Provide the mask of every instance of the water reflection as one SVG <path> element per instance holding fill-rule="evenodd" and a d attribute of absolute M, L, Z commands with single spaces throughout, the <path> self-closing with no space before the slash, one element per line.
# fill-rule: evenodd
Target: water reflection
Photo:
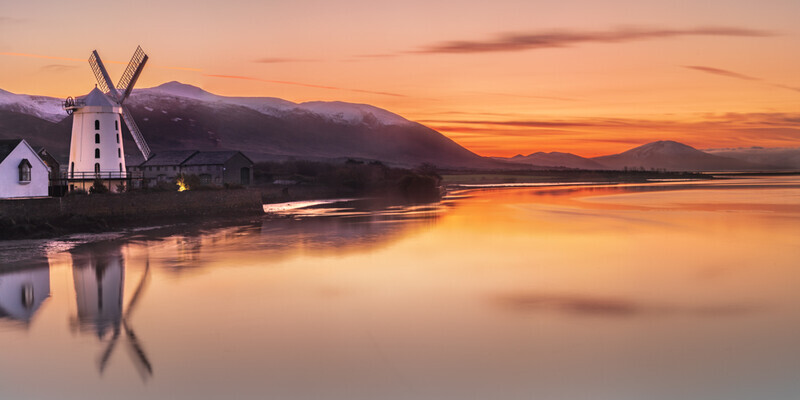
<path fill-rule="evenodd" d="M 714 399 L 797 398 L 800 351 L 795 344 L 800 327 L 798 204 L 800 200 L 798 181 L 785 184 L 767 180 L 763 186 L 745 182 L 568 188 L 536 188 L 470 191 L 455 195 L 436 206 L 364 208 L 349 204 L 331 204 L 226 226 L 186 225 L 133 234 L 122 240 L 82 246 L 50 258 L 52 295 L 28 329 L 0 329 L 0 398 L 119 398 L 442 399 L 480 398 L 521 399 Z M 9 291 L 19 303 L 20 286 Z M 50 385 L 25 385 L 33 379 Z"/>
<path fill-rule="evenodd" d="M 21 323 L 24 327 L 28 328 L 35 314 L 50 295 L 50 275 L 49 266 L 31 269 L 0 273 L 0 321 L 6 320 Z"/>
<path fill-rule="evenodd" d="M 148 281 L 150 269 L 148 262 L 136 288 L 126 307 L 123 307 L 125 280 L 125 261 L 118 244 L 100 244 L 82 247 L 72 252 L 72 267 L 77 315 L 71 318 L 71 325 L 82 333 L 91 333 L 107 345 L 98 359 L 98 367 L 101 374 L 105 369 L 123 331 L 124 331 L 130 357 L 143 380 L 153 374 L 152 366 L 130 322 L 130 317 L 137 304 Z"/>

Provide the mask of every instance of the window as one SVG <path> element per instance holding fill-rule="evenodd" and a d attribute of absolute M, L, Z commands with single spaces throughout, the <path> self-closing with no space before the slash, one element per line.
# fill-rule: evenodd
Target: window
<path fill-rule="evenodd" d="M 99 163 L 95 163 L 94 168 L 95 173 L 98 174 L 100 173 L 100 165 Z"/>
<path fill-rule="evenodd" d="M 211 183 L 211 175 L 209 174 L 201 174 L 200 176 L 199 174 L 200 183 L 205 185 Z"/>
<path fill-rule="evenodd" d="M 120 137 L 118 132 L 116 135 L 116 142 L 119 143 L 120 141 Z"/>
<path fill-rule="evenodd" d="M 100 143 L 100 137 L 99 133 L 96 133 L 95 136 L 95 143 Z"/>
<path fill-rule="evenodd" d="M 95 158 L 98 159 L 100 158 L 100 150 L 101 149 L 97 148 L 95 150 Z"/>
<path fill-rule="evenodd" d="M 119 163 L 119 168 L 120 172 L 123 172 L 123 168 L 122 163 Z"/>
<path fill-rule="evenodd" d="M 31 182 L 31 164 L 27 159 L 23 159 L 18 166 L 19 170 L 19 181 L 24 183 Z"/>
<path fill-rule="evenodd" d="M 118 130 L 119 129 L 118 125 L 118 121 L 117 120 L 113 121 L 115 122 L 115 130 Z"/>
<path fill-rule="evenodd" d="M 121 158 L 121 149 L 118 148 L 118 158 Z"/>
<path fill-rule="evenodd" d="M 73 178 L 74 178 L 74 168 L 75 170 L 74 162 L 72 162 L 70 168 L 70 177 Z"/>
<path fill-rule="evenodd" d="M 95 129 L 98 130 L 100 129 L 100 122 L 99 120 L 95 120 Z"/>

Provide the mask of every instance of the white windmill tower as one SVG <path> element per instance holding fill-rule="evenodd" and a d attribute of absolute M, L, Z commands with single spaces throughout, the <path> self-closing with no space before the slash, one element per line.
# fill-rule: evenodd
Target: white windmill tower
<path fill-rule="evenodd" d="M 130 94 L 148 59 L 142 48 L 138 46 L 118 84 L 114 86 L 96 50 L 91 55 L 88 61 L 96 77 L 98 84 L 88 95 L 74 99 L 70 96 L 64 103 L 64 108 L 69 115 L 74 113 L 68 169 L 68 179 L 73 189 L 78 182 L 84 188 L 97 178 L 110 182 L 109 188 L 113 190 L 114 184 L 122 182 L 127 178 L 120 119 L 124 120 L 145 160 L 150 157 L 150 150 L 144 139 L 129 110 L 123 104 Z"/>

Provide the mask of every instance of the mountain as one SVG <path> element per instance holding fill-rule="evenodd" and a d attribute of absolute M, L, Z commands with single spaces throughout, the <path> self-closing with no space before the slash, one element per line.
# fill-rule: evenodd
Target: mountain
<path fill-rule="evenodd" d="M 255 161 L 295 158 L 319 160 L 349 158 L 377 160 L 392 164 L 414 166 L 427 162 L 443 167 L 490 167 L 496 163 L 473 153 L 438 132 L 385 110 L 370 105 L 339 102 L 319 102 L 295 103 L 270 97 L 258 98 L 218 96 L 196 87 L 175 82 L 171 82 L 152 88 L 134 90 L 127 103 L 152 152 L 186 149 L 211 150 L 241 150 Z M 0 113 L 5 116 L 0 120 L 0 136 L 23 136 L 36 145 L 44 145 L 60 159 L 67 160 L 72 116 L 66 115 L 60 107 L 61 99 L 1 92 Z M 128 163 L 135 163 L 142 158 L 125 128 L 125 146 Z M 57 109 L 61 114 L 60 121 L 54 113 Z"/>
<path fill-rule="evenodd" d="M 750 163 L 774 166 L 774 169 L 793 170 L 800 170 L 800 148 L 773 148 L 751 147 L 750 148 L 716 149 L 708 149 L 704 150 L 706 153 L 745 161 Z"/>
<path fill-rule="evenodd" d="M 58 122 L 63 119 L 66 115 L 61 106 L 61 99 L 52 98 L 52 97 L 16 94 L 0 89 L 0 110 L 10 111 L 30 115 L 52 122 Z"/>
<path fill-rule="evenodd" d="M 592 170 L 605 169 L 603 165 L 595 161 L 569 153 L 557 152 L 537 152 L 524 156 L 520 154 L 510 158 L 501 158 L 495 157 L 495 159 L 511 162 L 517 164 L 521 164 L 544 167 L 558 167 L 576 169 Z"/>
<path fill-rule="evenodd" d="M 618 154 L 596 157 L 590 159 L 603 165 L 607 168 L 619 170 L 624 169 L 663 169 L 675 171 L 709 171 L 732 170 L 751 170 L 764 169 L 764 166 L 759 165 L 740 160 L 709 154 L 684 144 L 673 141 L 655 141 Z"/>

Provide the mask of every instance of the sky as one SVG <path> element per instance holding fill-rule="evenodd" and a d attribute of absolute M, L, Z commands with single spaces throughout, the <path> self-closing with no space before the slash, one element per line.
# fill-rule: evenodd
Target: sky
<path fill-rule="evenodd" d="M 476 153 L 487 156 L 509 156 L 544 151 L 564 151 L 588 157 L 614 153 L 656 140 L 671 139 L 699 148 L 800 146 L 800 0 L 649 1 L 645 0 L 475 1 L 408 0 L 401 2 L 355 0 L 315 1 L 196 0 L 119 2 L 98 1 L 0 0 L 0 88 L 11 92 L 62 97 L 86 94 L 96 82 L 86 60 L 96 48 L 116 81 L 138 44 L 151 57 L 136 87 L 152 87 L 172 80 L 191 84 L 220 95 L 277 97 L 296 102 L 323 100 L 373 104 L 437 130 Z"/>

